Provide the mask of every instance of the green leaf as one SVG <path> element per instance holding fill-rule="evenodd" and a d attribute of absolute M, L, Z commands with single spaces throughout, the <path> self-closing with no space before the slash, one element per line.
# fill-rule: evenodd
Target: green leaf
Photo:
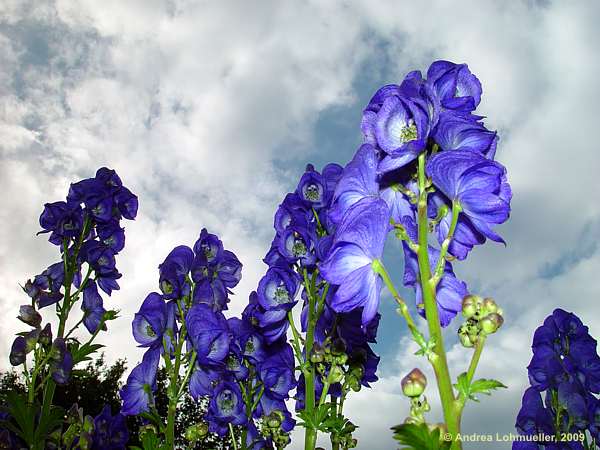
<path fill-rule="evenodd" d="M 457 380 L 457 384 L 454 385 L 460 395 L 460 397 L 463 401 L 470 400 L 478 402 L 479 400 L 474 394 L 480 394 L 491 395 L 491 391 L 500 388 L 506 388 L 508 387 L 499 381 L 492 379 L 479 379 L 469 384 L 466 373 L 462 373 Z"/>
<path fill-rule="evenodd" d="M 73 366 L 80 362 L 92 360 L 89 356 L 90 355 L 105 346 L 101 344 L 91 344 L 87 343 L 76 349 L 72 349 L 71 351 L 73 359 Z"/>
<path fill-rule="evenodd" d="M 8 411 L 15 421 L 18 427 L 15 433 L 31 446 L 35 442 L 34 437 L 35 418 L 39 407 L 36 405 L 29 404 L 26 396 L 12 391 L 7 393 L 8 406 L 9 404 Z"/>
<path fill-rule="evenodd" d="M 440 440 L 440 429 L 437 428 L 432 431 L 424 422 L 420 424 L 404 424 L 398 425 L 392 428 L 394 432 L 394 439 L 406 446 L 401 448 L 401 450 L 448 450 L 450 447 L 450 442 Z"/>

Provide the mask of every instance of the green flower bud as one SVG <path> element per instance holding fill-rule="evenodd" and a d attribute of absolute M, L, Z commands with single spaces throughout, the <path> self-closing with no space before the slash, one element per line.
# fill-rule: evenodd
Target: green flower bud
<path fill-rule="evenodd" d="M 323 362 L 324 358 L 322 353 L 319 353 L 311 352 L 311 356 L 310 359 L 313 364 L 319 363 Z"/>
<path fill-rule="evenodd" d="M 494 300 L 492 298 L 488 297 L 483 300 L 482 308 L 484 312 L 484 314 L 487 313 L 487 314 L 492 313 L 496 313 L 498 309 L 498 307 Z"/>
<path fill-rule="evenodd" d="M 401 384 L 403 393 L 408 397 L 414 398 L 422 395 L 427 385 L 427 380 L 424 374 L 417 368 L 415 368 L 407 375 L 402 379 Z"/>
<path fill-rule="evenodd" d="M 458 333 L 459 339 L 460 341 L 463 346 L 464 347 L 469 348 L 473 347 L 473 343 L 468 333 L 461 333 L 459 329 L 459 335 Z"/>
<path fill-rule="evenodd" d="M 356 448 L 357 446 L 357 439 L 353 438 L 354 439 L 350 439 L 347 443 L 347 448 Z"/>
<path fill-rule="evenodd" d="M 476 295 L 470 294 L 463 298 L 462 305 L 462 312 L 464 317 L 468 319 L 474 316 L 477 312 L 479 308 L 483 301 L 481 297 Z"/>
<path fill-rule="evenodd" d="M 330 384 L 332 384 L 339 383 L 344 377 L 344 372 L 341 367 L 337 366 L 333 366 L 330 370 L 328 376 L 328 380 Z"/>
<path fill-rule="evenodd" d="M 52 337 L 51 324 L 47 323 L 44 328 L 40 331 L 39 339 L 39 343 L 44 346 L 50 345 L 52 342 Z"/>
<path fill-rule="evenodd" d="M 485 334 L 492 334 L 496 332 L 502 325 L 504 321 L 503 317 L 496 313 L 491 313 L 482 319 L 480 323 L 482 329 Z"/>
<path fill-rule="evenodd" d="M 196 442 L 204 438 L 208 433 L 208 426 L 205 422 L 200 422 L 187 427 L 184 433 L 185 439 L 190 442 Z"/>
<path fill-rule="evenodd" d="M 334 362 L 338 365 L 345 365 L 348 359 L 347 355 L 344 353 L 339 355 L 334 358 Z"/>

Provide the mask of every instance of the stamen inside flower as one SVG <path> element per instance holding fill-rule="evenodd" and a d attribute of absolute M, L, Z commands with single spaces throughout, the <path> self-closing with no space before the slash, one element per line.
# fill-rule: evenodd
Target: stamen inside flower
<path fill-rule="evenodd" d="M 224 414 L 228 414 L 232 413 L 236 403 L 236 399 L 234 394 L 229 390 L 223 390 L 219 395 L 217 400 L 219 407 Z"/>
<path fill-rule="evenodd" d="M 273 296 L 275 300 L 278 304 L 281 304 L 289 302 L 289 294 L 283 283 L 279 283 L 281 284 L 275 289 Z"/>
<path fill-rule="evenodd" d="M 173 293 L 173 287 L 169 281 L 165 280 L 163 280 L 160 285 L 160 287 L 163 293 L 168 295 L 169 294 Z"/>
<path fill-rule="evenodd" d="M 320 200 L 321 192 L 320 188 L 315 184 L 310 184 L 306 186 L 305 185 L 304 192 L 305 198 L 310 201 L 316 202 L 316 201 Z"/>
<path fill-rule="evenodd" d="M 414 122 L 411 118 L 408 123 L 400 129 L 399 135 L 401 143 L 406 143 L 411 141 L 417 139 L 418 135 L 418 131 Z"/>
<path fill-rule="evenodd" d="M 296 257 L 300 257 L 305 255 L 306 253 L 306 247 L 305 243 L 301 240 L 297 238 L 294 242 L 292 249 L 292 254 Z"/>
<path fill-rule="evenodd" d="M 156 337 L 156 334 L 150 325 L 148 324 L 146 327 L 146 334 L 150 337 Z"/>

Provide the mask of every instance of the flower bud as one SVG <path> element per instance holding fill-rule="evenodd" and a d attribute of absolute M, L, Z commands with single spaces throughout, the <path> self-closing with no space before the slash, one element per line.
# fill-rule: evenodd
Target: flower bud
<path fill-rule="evenodd" d="M 482 307 L 484 314 L 495 313 L 497 312 L 498 308 L 497 304 L 496 303 L 492 298 L 488 297 L 483 300 L 483 301 Z"/>
<path fill-rule="evenodd" d="M 278 410 L 274 410 L 267 416 L 266 417 L 266 423 L 268 427 L 275 429 L 279 429 L 281 425 L 285 418 L 285 417 L 282 411 Z"/>
<path fill-rule="evenodd" d="M 9 358 L 11 365 L 16 366 L 20 365 L 24 363 L 26 359 L 26 352 L 27 344 L 25 338 L 22 336 L 18 336 L 13 342 L 10 353 Z"/>
<path fill-rule="evenodd" d="M 40 344 L 45 346 L 49 345 L 52 341 L 52 337 L 51 324 L 47 323 L 43 329 L 41 331 L 39 337 L 39 342 Z"/>
<path fill-rule="evenodd" d="M 459 339 L 462 345 L 467 348 L 473 347 L 473 343 L 468 333 L 464 332 L 462 332 L 459 328 L 459 334 L 458 332 Z"/>
<path fill-rule="evenodd" d="M 24 305 L 21 305 L 19 309 L 19 315 L 17 318 L 28 325 L 36 328 L 40 326 L 42 319 L 41 315 L 36 310 L 32 305 L 28 304 Z"/>
<path fill-rule="evenodd" d="M 208 425 L 202 422 L 191 425 L 185 429 L 184 435 L 185 439 L 190 442 L 195 442 L 200 440 L 205 437 L 208 433 Z"/>
<path fill-rule="evenodd" d="M 492 334 L 496 332 L 502 325 L 504 321 L 503 317 L 496 313 L 491 313 L 482 319 L 480 323 L 482 329 L 485 334 Z"/>
<path fill-rule="evenodd" d="M 28 353 L 34 350 L 38 342 L 40 333 L 40 329 L 36 328 L 25 334 L 26 346 L 26 353 Z"/>
<path fill-rule="evenodd" d="M 344 373 L 342 369 L 338 366 L 333 366 L 330 370 L 328 376 L 328 380 L 330 384 L 332 384 L 339 383 L 344 377 Z"/>
<path fill-rule="evenodd" d="M 347 355 L 344 353 L 339 355 L 334 358 L 334 363 L 338 365 L 345 365 L 348 359 Z"/>
<path fill-rule="evenodd" d="M 415 368 L 407 375 L 402 379 L 401 384 L 403 393 L 408 397 L 418 397 L 422 395 L 427 385 L 427 380 L 424 374 L 417 368 Z"/>
<path fill-rule="evenodd" d="M 474 316 L 477 312 L 483 300 L 478 295 L 469 294 L 463 298 L 462 305 L 462 312 L 464 317 L 468 319 Z"/>

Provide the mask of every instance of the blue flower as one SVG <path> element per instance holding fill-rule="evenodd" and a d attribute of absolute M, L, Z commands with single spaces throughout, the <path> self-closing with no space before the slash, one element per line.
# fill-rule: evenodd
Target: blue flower
<path fill-rule="evenodd" d="M 144 355 L 141 363 L 134 368 L 128 377 L 125 385 L 120 391 L 120 396 L 123 402 L 121 413 L 125 415 L 137 415 L 143 412 L 147 412 L 154 403 L 153 392 L 157 389 L 156 380 L 157 370 L 160 357 L 160 349 L 149 349 Z"/>
<path fill-rule="evenodd" d="M 163 345 L 163 336 L 167 328 L 168 316 L 168 309 L 167 305 L 159 294 L 154 292 L 147 295 L 139 310 L 135 315 L 132 324 L 132 329 L 134 338 L 140 345 L 140 347 L 157 347 L 162 349 Z"/>
<path fill-rule="evenodd" d="M 338 312 L 347 312 L 359 307 L 363 307 L 362 324 L 366 325 L 370 322 L 377 312 L 381 287 L 381 280 L 372 267 L 374 262 L 381 258 L 387 233 L 389 220 L 389 210 L 384 200 L 367 198 L 360 201 L 351 208 L 347 213 L 335 234 L 334 243 L 327 260 L 320 265 L 321 276 L 330 283 L 339 286 L 331 302 L 332 308 Z"/>
<path fill-rule="evenodd" d="M 435 142 L 439 145 L 442 150 L 469 150 L 481 153 L 487 158 L 493 160 L 495 155 L 498 139 L 497 133 L 488 130 L 477 120 L 478 116 L 471 116 L 459 115 L 451 113 L 442 113 L 433 135 Z"/>
<path fill-rule="evenodd" d="M 185 320 L 189 336 L 193 346 L 197 353 L 197 360 L 202 364 L 222 366 L 224 360 L 229 352 L 230 343 L 232 338 L 226 319 L 220 311 L 214 311 L 210 306 L 201 303 L 193 305 L 189 310 L 186 316 Z"/>
<path fill-rule="evenodd" d="M 426 168 L 427 173 L 432 179 L 434 185 L 452 201 L 458 202 L 462 211 L 469 219 L 478 232 L 495 241 L 504 242 L 501 237 L 491 229 L 492 225 L 500 224 L 508 219 L 510 211 L 510 201 L 512 194 L 506 179 L 506 170 L 501 164 L 487 159 L 481 154 L 470 151 L 448 151 L 436 154 L 428 162 Z"/>
<path fill-rule="evenodd" d="M 275 399 L 286 400 L 289 396 L 289 392 L 296 386 L 296 382 L 294 374 L 294 358 L 293 351 L 290 345 L 286 343 L 282 343 L 269 349 L 271 355 L 258 365 L 258 374 L 265 388 L 265 394 Z"/>
<path fill-rule="evenodd" d="M 71 354 L 67 347 L 64 338 L 56 338 L 53 343 L 52 348 L 52 356 L 50 360 L 50 372 L 53 379 L 57 384 L 63 385 L 68 383 L 73 366 L 73 359 Z"/>
<path fill-rule="evenodd" d="M 228 432 L 228 424 L 237 425 L 243 425 L 247 422 L 247 418 L 245 414 L 245 405 L 243 401 L 241 393 L 237 384 L 228 381 L 224 381 L 215 388 L 209 404 L 207 415 L 209 422 L 209 430 L 223 436 Z"/>
<path fill-rule="evenodd" d="M 176 247 L 168 254 L 163 263 L 159 264 L 159 285 L 165 299 L 178 299 L 188 295 L 190 291 L 190 287 L 186 280 L 186 277 L 191 268 L 194 258 L 194 253 L 189 247 L 182 245 Z"/>
<path fill-rule="evenodd" d="M 425 148 L 429 134 L 429 117 L 425 104 L 401 95 L 391 95 L 385 99 L 377 112 L 366 110 L 363 114 L 362 130 L 365 136 L 365 142 L 373 145 L 382 150 L 385 154 L 379 166 L 378 171 L 384 173 L 397 169 L 404 166 L 415 159 L 421 151 Z"/>
<path fill-rule="evenodd" d="M 476 76 L 472 74 L 466 64 L 457 64 L 447 61 L 440 60 L 432 63 L 427 72 L 427 83 L 442 108 L 447 109 L 463 111 L 471 111 L 475 109 L 480 102 L 482 91 L 481 83 Z"/>
<path fill-rule="evenodd" d="M 333 206 L 329 211 L 329 216 L 338 225 L 348 210 L 352 206 L 364 198 L 377 198 L 379 195 L 379 184 L 377 180 L 377 165 L 379 161 L 377 153 L 374 147 L 369 144 L 364 144 L 358 150 L 351 161 L 347 164 L 337 185 L 332 200 Z"/>
<path fill-rule="evenodd" d="M 101 412 L 94 419 L 94 429 L 92 439 L 92 450 L 124 450 L 129 439 L 129 435 L 125 415 L 118 413 L 112 417 L 110 405 L 105 405 Z"/>
<path fill-rule="evenodd" d="M 86 285 L 83 291 L 83 299 L 81 308 L 84 312 L 83 324 L 91 335 L 96 332 L 106 311 L 103 306 L 103 302 L 102 298 L 98 292 L 96 284 L 93 280 L 89 280 Z M 106 330 L 106 327 L 104 323 L 102 330 Z"/>
<path fill-rule="evenodd" d="M 284 309 L 287 313 L 296 303 L 295 299 L 298 289 L 298 276 L 293 272 L 283 267 L 274 266 L 269 268 L 266 273 L 259 282 L 257 291 L 259 304 L 266 310 L 275 309 Z"/>

